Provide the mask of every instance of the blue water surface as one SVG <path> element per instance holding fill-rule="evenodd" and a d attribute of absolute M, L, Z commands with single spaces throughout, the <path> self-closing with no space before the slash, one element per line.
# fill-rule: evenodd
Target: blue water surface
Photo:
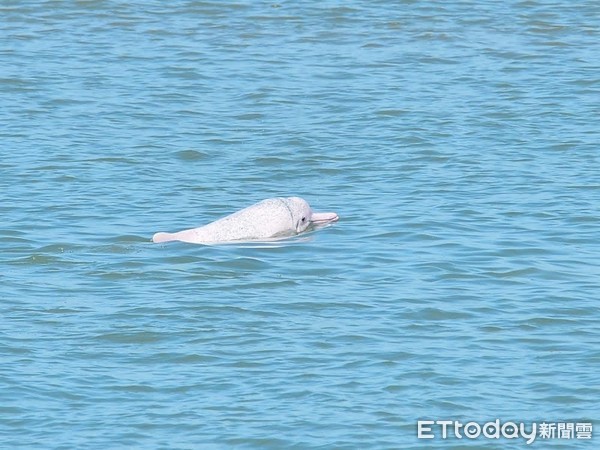
<path fill-rule="evenodd" d="M 0 447 L 36 449 L 239 449 L 595 448 L 600 427 L 600 239 L 600 3 L 591 0 L 342 2 L 64 1 L 0 1 L 0 307 Z M 265 198 L 296 195 L 307 199 L 315 209 L 339 213 L 337 224 L 277 245 L 229 245 L 151 244 L 152 233 L 196 227 Z M 593 423 L 592 439 L 500 439 L 441 437 L 417 439 L 417 420 L 495 421 Z"/>

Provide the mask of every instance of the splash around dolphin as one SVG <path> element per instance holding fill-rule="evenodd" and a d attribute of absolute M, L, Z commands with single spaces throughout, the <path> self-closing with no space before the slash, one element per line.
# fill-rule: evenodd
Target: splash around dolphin
<path fill-rule="evenodd" d="M 172 241 L 179 241 L 198 244 L 213 244 L 237 242 L 243 242 L 280 239 L 296 235 L 306 230 L 309 226 L 314 225 L 320 226 L 337 221 L 339 218 L 337 214 L 333 212 L 318 213 L 313 211 L 307 201 L 298 197 L 283 198 L 279 197 L 264 200 L 204 226 L 172 233 L 158 232 L 151 238 L 154 243 L 162 243 Z"/>

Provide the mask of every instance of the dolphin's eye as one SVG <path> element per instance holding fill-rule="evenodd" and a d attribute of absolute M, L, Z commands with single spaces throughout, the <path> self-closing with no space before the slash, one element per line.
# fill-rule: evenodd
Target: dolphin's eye
<path fill-rule="evenodd" d="M 306 217 L 302 217 L 301 221 L 304 223 L 306 221 Z"/>

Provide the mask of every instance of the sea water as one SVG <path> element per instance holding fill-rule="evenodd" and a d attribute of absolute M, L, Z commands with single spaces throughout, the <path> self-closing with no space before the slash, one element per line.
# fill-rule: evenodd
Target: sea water
<path fill-rule="evenodd" d="M 524 448 L 526 439 L 442 436 L 440 425 L 432 425 L 433 439 L 419 437 L 418 421 L 502 422 L 556 424 L 553 437 L 538 437 L 532 447 L 593 449 L 600 429 L 600 219 L 600 3 L 589 1 L 267 1 L 30 1 L 0 2 L 0 369 L 0 444 L 1 448 L 77 449 L 315 449 Z M 277 245 L 229 245 L 151 244 L 152 233 L 196 227 L 263 199 L 277 196 L 302 196 L 317 210 L 338 212 L 341 220 L 332 226 Z M 559 433 L 558 424 L 594 425 L 590 442 L 585 432 Z"/>

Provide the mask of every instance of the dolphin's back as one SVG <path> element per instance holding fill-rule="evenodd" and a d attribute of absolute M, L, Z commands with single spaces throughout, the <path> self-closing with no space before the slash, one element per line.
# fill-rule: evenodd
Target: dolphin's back
<path fill-rule="evenodd" d="M 153 242 L 166 242 L 176 240 L 192 243 L 214 243 L 232 241 L 258 240 L 296 234 L 291 211 L 283 199 L 274 198 L 264 200 L 204 226 L 175 233 L 156 233 L 153 237 Z"/>

